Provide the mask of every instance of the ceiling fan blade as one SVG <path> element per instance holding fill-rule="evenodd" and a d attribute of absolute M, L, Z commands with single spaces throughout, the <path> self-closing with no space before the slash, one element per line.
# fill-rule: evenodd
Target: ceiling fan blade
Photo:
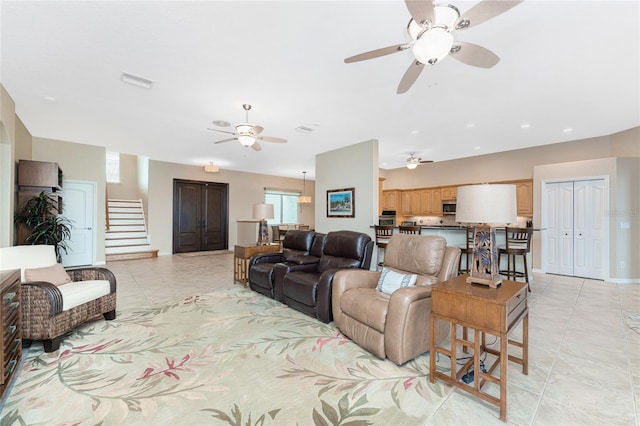
<path fill-rule="evenodd" d="M 499 57 L 489 50 L 481 46 L 465 42 L 455 41 L 451 50 L 450 56 L 465 64 L 482 68 L 490 68 L 496 65 L 500 61 Z"/>
<path fill-rule="evenodd" d="M 252 146 L 251 144 L 251 148 L 255 151 L 261 151 L 262 149 L 259 143 L 256 140 Z"/>
<path fill-rule="evenodd" d="M 397 89 L 397 94 L 401 94 L 406 92 L 414 83 L 424 68 L 424 64 L 417 61 L 414 61 L 409 67 L 402 78 Z"/>
<path fill-rule="evenodd" d="M 220 132 L 234 135 L 236 134 L 234 132 L 224 131 L 226 130 L 221 130 L 213 128 L 207 128 L 207 130 Z"/>
<path fill-rule="evenodd" d="M 435 20 L 435 15 L 433 3 L 431 0 L 405 0 L 405 3 L 409 11 L 411 16 L 416 23 L 420 24 L 428 20 L 433 23 Z"/>
<path fill-rule="evenodd" d="M 281 143 L 287 143 L 287 141 L 286 139 L 268 136 L 260 136 L 256 138 L 256 139 L 268 142 Z"/>
<path fill-rule="evenodd" d="M 250 134 L 254 136 L 260 134 L 264 129 L 264 128 L 258 125 L 254 125 L 249 131 Z"/>
<path fill-rule="evenodd" d="M 237 140 L 237 138 L 235 137 L 231 138 L 230 138 L 214 142 L 214 144 L 218 144 L 227 142 L 235 140 Z"/>
<path fill-rule="evenodd" d="M 433 160 L 422 160 L 418 163 L 423 164 L 433 163 Z"/>
<path fill-rule="evenodd" d="M 525 0 L 484 0 L 479 3 L 466 12 L 458 21 L 455 28 L 458 30 L 467 28 L 474 27 L 507 11 Z"/>
<path fill-rule="evenodd" d="M 397 45 L 391 46 L 377 49 L 363 53 L 344 59 L 344 63 L 349 63 L 361 61 L 375 58 L 387 55 L 408 49 L 410 45 L 404 44 Z"/>

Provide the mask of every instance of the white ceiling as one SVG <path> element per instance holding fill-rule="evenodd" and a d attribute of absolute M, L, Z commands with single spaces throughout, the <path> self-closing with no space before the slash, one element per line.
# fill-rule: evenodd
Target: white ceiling
<path fill-rule="evenodd" d="M 411 50 L 363 62 L 344 64 L 344 57 L 406 41 L 405 28 L 410 16 L 402 1 L 110 2 L 1 2 L 1 81 L 16 103 L 16 111 L 33 136 L 104 146 L 111 150 L 147 156 L 157 160 L 202 165 L 212 161 L 222 168 L 300 178 L 304 169 L 314 178 L 314 155 L 370 139 L 379 139 L 381 168 L 400 168 L 413 150 L 422 158 L 438 161 L 611 134 L 640 125 L 640 3 L 636 1 L 528 1 L 475 28 L 455 33 L 457 38 L 487 47 L 502 59 L 495 67 L 487 70 L 468 66 L 449 58 L 425 70 L 407 94 L 396 95 L 396 87 L 412 59 Z M 213 120 L 226 120 L 234 125 L 245 121 L 241 104 L 251 103 L 250 122 L 264 126 L 263 134 L 289 139 L 287 144 L 262 143 L 262 152 L 244 148 L 237 141 L 213 145 L 226 135 L 206 130 Z M 119 80 L 122 70 L 156 81 L 151 91 L 124 84 Z M 452 1 L 463 14 L 478 1 Z M 307 135 L 293 130 L 301 125 L 315 129 Z"/>

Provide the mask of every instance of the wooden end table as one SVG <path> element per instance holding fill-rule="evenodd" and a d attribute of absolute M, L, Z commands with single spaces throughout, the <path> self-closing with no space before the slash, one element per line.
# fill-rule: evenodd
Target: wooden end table
<path fill-rule="evenodd" d="M 280 244 L 257 245 L 253 245 L 235 245 L 234 250 L 234 281 L 243 284 L 246 288 L 248 280 L 248 273 L 247 266 L 250 258 L 255 255 L 263 253 L 272 253 L 280 251 Z"/>
<path fill-rule="evenodd" d="M 528 308 L 526 283 L 504 280 L 498 288 L 466 283 L 466 274 L 432 286 L 432 303 L 430 325 L 431 336 L 430 343 L 430 382 L 434 383 L 437 378 L 499 407 L 501 421 L 507 421 L 507 368 L 509 360 L 522 365 L 522 373 L 528 375 Z M 451 323 L 451 349 L 436 346 L 435 340 L 436 319 Z M 436 369 L 436 358 L 439 353 L 449 356 L 451 362 L 450 373 L 446 374 Z M 484 351 L 498 357 L 484 374 L 480 368 L 480 357 Z M 507 335 L 522 321 L 523 327 L 523 335 L 522 342 L 510 340 Z M 468 361 L 462 366 L 457 366 L 458 344 L 466 354 L 471 347 L 473 352 Z M 483 386 L 488 382 L 500 385 L 500 394 L 498 398 L 482 390 Z M 486 347 L 486 333 L 495 336 L 500 339 L 500 350 Z M 474 379 L 470 384 L 464 383 L 461 378 L 473 365 Z M 522 348 L 522 356 L 518 357 L 508 354 L 508 344 Z M 468 328 L 474 330 L 473 343 L 467 339 Z M 457 325 L 462 327 L 462 336 L 458 338 Z M 500 366 L 499 377 L 491 374 Z"/>

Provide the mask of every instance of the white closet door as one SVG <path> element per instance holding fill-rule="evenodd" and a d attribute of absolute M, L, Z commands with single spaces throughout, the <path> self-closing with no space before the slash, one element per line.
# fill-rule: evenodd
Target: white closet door
<path fill-rule="evenodd" d="M 604 279 L 605 234 L 606 235 L 604 216 L 605 210 L 604 179 L 595 180 L 579 181 L 574 182 L 574 268 L 573 275 L 598 279 Z"/>
<path fill-rule="evenodd" d="M 558 269 L 557 273 L 565 275 L 573 275 L 574 269 L 574 220 L 573 213 L 574 205 L 573 182 L 558 182 L 558 201 L 555 213 L 557 218 L 559 234 L 558 261 Z"/>
<path fill-rule="evenodd" d="M 546 230 L 543 236 L 543 257 L 544 271 L 548 273 L 559 273 L 559 263 L 560 231 L 558 223 L 558 218 L 556 213 L 558 210 L 558 199 L 559 187 L 557 183 L 547 183 L 545 186 L 543 203 L 545 207 L 543 211 L 542 224 Z"/>

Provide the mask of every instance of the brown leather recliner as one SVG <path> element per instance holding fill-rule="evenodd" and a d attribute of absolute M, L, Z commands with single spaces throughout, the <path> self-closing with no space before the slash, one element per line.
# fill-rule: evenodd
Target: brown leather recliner
<path fill-rule="evenodd" d="M 283 296 L 286 304 L 290 307 L 327 323 L 333 320 L 331 300 L 333 277 L 337 271 L 347 268 L 369 269 L 373 247 L 373 242 L 370 236 L 363 233 L 351 231 L 336 231 L 327 233 L 320 261 L 316 264 L 294 270 L 285 271 L 283 266 L 277 265 L 274 272 L 275 276 L 276 298 Z"/>
<path fill-rule="evenodd" d="M 253 290 L 270 297 L 274 299 L 273 271 L 276 264 L 282 262 L 289 263 L 293 265 L 305 265 L 319 262 L 319 256 L 311 256 L 310 251 L 316 234 L 314 231 L 302 230 L 289 230 L 284 237 L 282 251 L 277 253 L 265 253 L 256 255 L 251 258 L 248 265 L 248 275 L 249 287 Z"/>
<path fill-rule="evenodd" d="M 292 271 L 304 271 L 314 269 L 321 257 L 326 239 L 326 234 L 316 233 L 309 252 L 309 259 L 313 259 L 315 261 L 299 262 L 295 263 L 291 262 L 284 262 L 274 265 L 273 273 L 274 299 L 286 304 L 283 287 L 283 283 L 285 275 Z"/>
<path fill-rule="evenodd" d="M 386 247 L 383 267 L 402 274 L 417 274 L 416 286 L 396 289 L 391 295 L 376 290 L 382 271 L 343 270 L 336 273 L 333 282 L 333 296 L 332 305 L 335 324 L 342 333 L 364 348 L 380 358 L 388 358 L 395 363 L 400 365 L 429 350 L 430 336 L 431 285 L 457 276 L 461 252 L 459 248 L 447 246 L 444 238 L 436 236 L 394 234 Z M 448 337 L 449 327 L 445 322 L 438 322 L 436 330 L 436 342 L 440 343 Z"/>

